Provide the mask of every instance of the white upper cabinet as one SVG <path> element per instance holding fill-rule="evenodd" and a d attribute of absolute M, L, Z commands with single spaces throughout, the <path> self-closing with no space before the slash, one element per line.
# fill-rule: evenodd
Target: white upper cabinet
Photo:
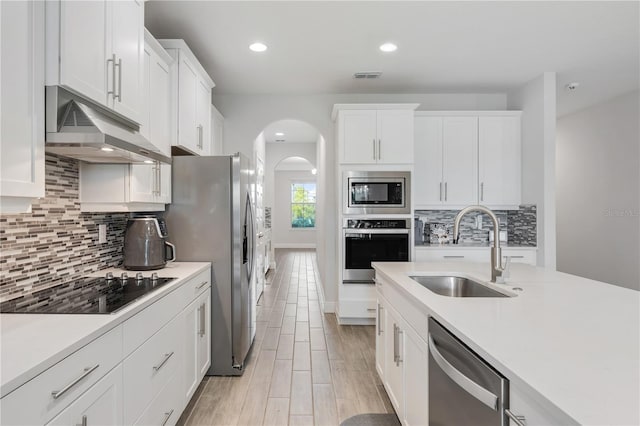
<path fill-rule="evenodd" d="M 30 211 L 32 199 L 44 196 L 45 172 L 44 150 L 44 6 L 43 2 L 13 2 L 1 1 L 0 6 L 0 174 L 0 213 L 14 213 Z"/>
<path fill-rule="evenodd" d="M 414 132 L 414 111 L 418 104 L 336 104 L 333 109 L 332 118 L 337 121 L 337 136 L 339 144 L 339 164 L 413 164 Z"/>
<path fill-rule="evenodd" d="M 521 125 L 520 115 L 479 117 L 479 203 L 494 206 L 518 206 L 521 200 Z"/>
<path fill-rule="evenodd" d="M 115 165 L 111 164 L 81 164 L 80 173 L 81 184 L 80 191 L 81 210 L 97 212 L 114 211 L 153 211 L 164 210 L 166 204 L 171 203 L 171 165 L 157 163 L 150 164 Z M 172 143 L 171 96 L 172 59 L 162 47 L 150 34 L 146 32 L 143 66 L 143 83 L 140 133 L 163 153 L 170 156 Z"/>
<path fill-rule="evenodd" d="M 60 85 L 120 114 L 136 123 L 140 123 L 142 113 L 144 46 L 144 2 L 140 0 L 124 0 L 120 1 L 46 1 L 47 42 L 46 63 L 46 85 Z"/>
<path fill-rule="evenodd" d="M 180 150 L 197 155 L 210 155 L 211 137 L 211 90 L 215 85 L 195 56 L 183 40 L 159 40 L 162 45 L 175 61 L 175 75 L 173 79 L 172 95 L 175 108 L 172 113 L 172 120 L 175 124 L 173 145 Z"/>
<path fill-rule="evenodd" d="M 520 111 L 481 112 L 416 112 L 415 130 L 414 208 L 433 209 L 443 208 L 456 209 L 472 204 L 480 204 L 495 208 L 507 209 L 517 208 L 520 203 L 521 184 L 520 123 Z"/>
<path fill-rule="evenodd" d="M 463 205 L 474 204 L 477 199 L 477 186 L 476 181 L 478 164 L 477 147 L 477 137 L 478 133 L 477 126 L 478 121 L 477 117 L 444 117 L 442 125 L 443 175 L 442 179 L 443 185 L 442 204 L 447 205 Z"/>

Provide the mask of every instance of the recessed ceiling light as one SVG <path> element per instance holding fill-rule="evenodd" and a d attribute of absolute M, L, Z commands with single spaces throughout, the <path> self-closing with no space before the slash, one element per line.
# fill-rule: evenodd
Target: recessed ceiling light
<path fill-rule="evenodd" d="M 278 136 L 284 136 L 284 133 L 282 132 L 276 132 L 275 135 Z"/>
<path fill-rule="evenodd" d="M 393 52 L 397 50 L 397 45 L 388 42 L 381 45 L 380 45 L 379 49 L 383 52 Z"/>
<path fill-rule="evenodd" d="M 144 160 L 144 163 L 148 164 L 152 164 L 155 162 L 151 160 Z"/>
<path fill-rule="evenodd" d="M 317 169 L 315 168 L 314 167 L 311 171 L 312 174 L 315 175 L 317 174 Z"/>
<path fill-rule="evenodd" d="M 114 149 L 109 147 L 102 147 L 101 150 L 106 152 L 110 152 L 114 151 Z"/>
<path fill-rule="evenodd" d="M 263 52 L 267 50 L 267 46 L 264 44 L 260 42 L 255 42 L 249 46 L 249 49 L 254 52 Z"/>

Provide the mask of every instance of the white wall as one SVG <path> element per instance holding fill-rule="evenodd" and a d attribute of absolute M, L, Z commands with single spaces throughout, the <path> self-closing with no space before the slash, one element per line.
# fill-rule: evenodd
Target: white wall
<path fill-rule="evenodd" d="M 507 105 L 507 94 L 337 94 L 315 95 L 229 95 L 217 94 L 213 102 L 225 118 L 224 153 L 243 152 L 250 156 L 255 138 L 270 123 L 284 119 L 302 120 L 316 127 L 324 140 L 324 167 L 318 167 L 318 172 L 323 177 L 318 179 L 318 184 L 330 189 L 335 187 L 335 161 L 334 126 L 330 116 L 333 105 L 339 103 L 420 103 L 419 110 L 504 110 Z M 318 234 L 323 236 L 325 246 L 322 250 L 317 248 L 320 267 L 320 274 L 325 300 L 331 306 L 337 299 L 338 292 L 337 247 L 337 218 L 337 195 L 327 189 L 326 197 L 323 201 L 323 222 L 317 228 Z"/>
<path fill-rule="evenodd" d="M 276 171 L 274 182 L 274 203 L 272 213 L 272 243 L 275 248 L 316 248 L 316 229 L 295 229 L 291 228 L 291 214 L 290 210 L 291 190 L 291 183 L 296 182 L 315 182 L 315 177 L 308 171 Z"/>
<path fill-rule="evenodd" d="M 285 159 L 291 157 L 300 157 L 305 159 L 317 168 L 316 154 L 316 143 L 291 143 L 283 142 L 281 143 L 266 143 L 266 149 L 265 172 L 265 206 L 270 207 L 274 207 L 275 170 L 280 162 Z"/>
<path fill-rule="evenodd" d="M 555 186 L 556 92 L 556 77 L 555 73 L 548 72 L 516 89 L 507 93 L 508 109 L 513 110 L 522 110 L 522 204 L 537 204 L 537 235 L 538 255 L 537 264 L 552 269 L 556 269 L 556 238 L 555 231 L 556 225 Z"/>
<path fill-rule="evenodd" d="M 558 270 L 634 289 L 640 290 L 640 132 L 638 126 L 640 92 L 636 91 L 575 113 L 561 117 L 558 121 L 557 156 L 557 218 Z"/>

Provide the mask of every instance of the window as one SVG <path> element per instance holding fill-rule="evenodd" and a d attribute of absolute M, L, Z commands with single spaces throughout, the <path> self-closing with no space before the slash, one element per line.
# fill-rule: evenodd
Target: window
<path fill-rule="evenodd" d="M 310 228 L 315 228 L 316 208 L 316 182 L 295 182 L 291 184 L 291 227 L 299 229 Z"/>

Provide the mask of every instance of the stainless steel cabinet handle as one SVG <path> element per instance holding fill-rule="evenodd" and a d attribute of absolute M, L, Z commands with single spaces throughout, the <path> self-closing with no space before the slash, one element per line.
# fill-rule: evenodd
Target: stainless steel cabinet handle
<path fill-rule="evenodd" d="M 81 421 L 82 422 L 78 425 L 75 426 L 87 426 L 87 420 L 88 420 L 86 415 L 83 415 Z"/>
<path fill-rule="evenodd" d="M 498 397 L 494 394 L 470 379 L 448 362 L 439 351 L 431 334 L 428 335 L 428 345 L 430 353 L 433 359 L 440 368 L 450 379 L 472 396 L 495 411 L 498 407 Z"/>
<path fill-rule="evenodd" d="M 174 410 L 175 409 L 171 409 L 169 412 L 165 412 L 165 416 L 161 424 L 161 426 L 165 426 L 172 414 L 173 414 Z"/>
<path fill-rule="evenodd" d="M 378 331 L 377 333 L 379 337 L 383 331 L 382 328 L 380 312 L 383 309 L 381 305 L 379 304 L 377 304 L 377 317 Z"/>
<path fill-rule="evenodd" d="M 446 259 L 449 258 L 463 258 L 466 256 L 462 255 L 445 255 L 442 257 Z"/>
<path fill-rule="evenodd" d="M 447 201 L 448 199 L 448 182 L 445 182 L 444 185 L 445 190 L 444 195 L 444 200 Z"/>
<path fill-rule="evenodd" d="M 381 141 L 382 140 L 378 139 L 378 160 L 381 160 Z"/>
<path fill-rule="evenodd" d="M 376 144 L 375 137 L 372 141 L 373 153 L 373 160 L 375 161 L 377 157 L 376 154 Z"/>
<path fill-rule="evenodd" d="M 507 416 L 515 425 L 520 426 L 526 426 L 526 421 L 525 416 L 517 415 L 513 414 L 509 409 L 505 409 L 504 411 Z"/>
<path fill-rule="evenodd" d="M 206 308 L 204 302 L 199 309 L 200 319 L 199 336 L 202 337 L 205 335 L 205 318 Z"/>
<path fill-rule="evenodd" d="M 107 59 L 107 64 L 108 66 L 111 62 L 112 83 L 112 87 L 110 91 L 109 89 L 106 94 L 111 95 L 115 98 L 116 97 L 115 90 L 116 85 L 115 68 L 115 63 L 116 55 L 112 53 L 112 57 L 109 59 Z M 107 71 L 108 73 L 108 68 Z"/>
<path fill-rule="evenodd" d="M 399 359 L 398 350 L 398 332 L 399 328 L 394 322 L 394 339 L 393 343 L 394 357 L 394 364 L 395 362 L 397 366 L 398 364 L 398 357 Z"/>
<path fill-rule="evenodd" d="M 439 201 L 442 201 L 443 191 L 443 184 L 441 181 L 439 184 Z"/>
<path fill-rule="evenodd" d="M 155 371 L 159 371 L 174 354 L 173 350 L 171 353 L 168 353 L 164 355 L 164 359 L 158 365 L 153 367 L 154 372 Z"/>
<path fill-rule="evenodd" d="M 402 345 L 400 341 L 401 335 L 403 340 L 404 338 L 404 333 L 400 327 L 398 327 L 398 357 L 397 364 L 399 367 L 399 364 L 403 362 L 403 356 Z"/>
<path fill-rule="evenodd" d="M 122 86 L 122 58 L 118 59 L 118 63 L 114 65 L 114 72 L 115 70 L 115 66 L 119 67 L 118 68 L 118 90 L 117 95 L 114 96 L 114 100 L 116 97 L 120 103 L 121 102 Z M 115 54 L 114 57 L 115 59 Z"/>
<path fill-rule="evenodd" d="M 60 397 L 65 393 L 98 368 L 99 364 L 94 365 L 96 366 L 85 368 L 83 374 L 64 387 L 64 388 L 58 391 L 52 391 L 51 393 L 53 398 L 56 399 Z"/>
<path fill-rule="evenodd" d="M 483 181 L 480 185 L 480 200 L 483 201 L 484 199 L 484 183 Z"/>
<path fill-rule="evenodd" d="M 196 287 L 196 290 L 198 290 L 202 288 L 209 283 L 207 282 L 209 281 L 205 281 L 203 282 Z"/>

